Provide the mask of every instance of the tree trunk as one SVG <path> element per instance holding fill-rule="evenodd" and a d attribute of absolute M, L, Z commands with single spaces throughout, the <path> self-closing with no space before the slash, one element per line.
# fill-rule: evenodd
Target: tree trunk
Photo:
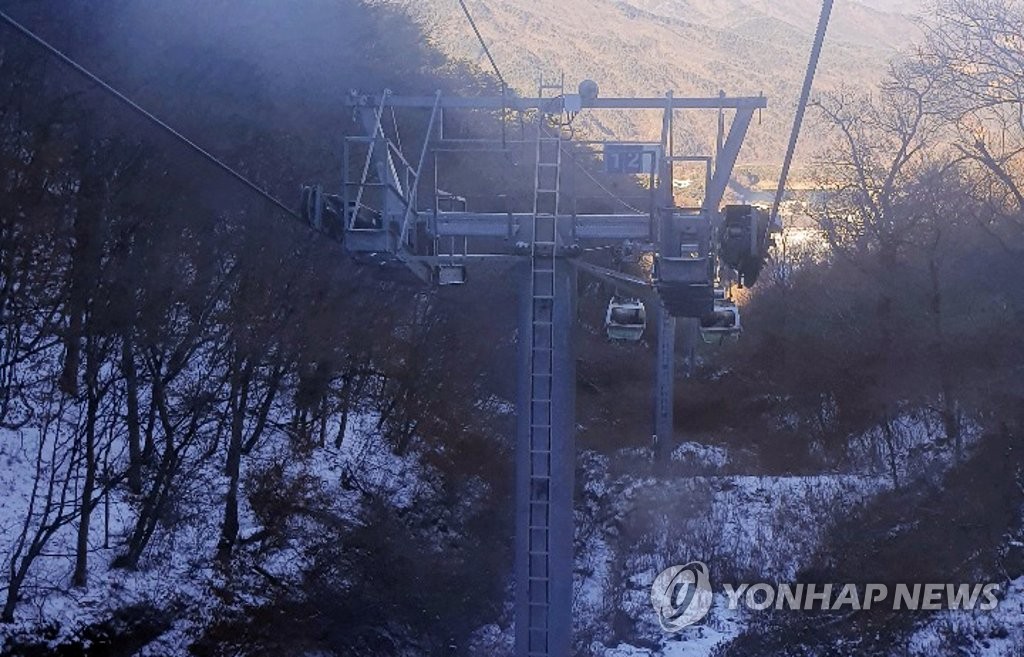
<path fill-rule="evenodd" d="M 157 418 L 157 402 L 155 398 L 155 393 L 152 393 L 148 413 L 142 453 L 142 459 L 144 463 L 151 463 L 156 448 L 155 446 L 154 433 L 156 428 Z"/>
<path fill-rule="evenodd" d="M 224 520 L 217 550 L 217 559 L 225 563 L 229 560 L 238 537 L 239 524 L 238 517 L 238 489 L 243 443 L 243 437 L 245 414 L 248 402 L 248 393 L 253 367 L 250 361 L 246 361 L 244 366 L 236 362 L 229 395 L 230 423 L 230 431 L 226 458 L 225 473 L 228 478 L 228 488 L 225 498 Z"/>
<path fill-rule="evenodd" d="M 241 451 L 241 431 L 236 429 L 233 421 L 227 456 L 226 469 L 229 480 L 228 489 L 225 500 L 225 512 L 220 541 L 218 545 L 217 558 L 223 562 L 229 560 L 234 546 L 237 541 L 239 527 L 238 514 L 238 487 L 240 475 Z"/>
<path fill-rule="evenodd" d="M 137 370 L 135 365 L 133 340 L 129 329 L 125 334 L 122 343 L 121 365 L 126 385 L 126 426 L 128 434 L 129 465 L 127 478 L 130 491 L 137 495 L 142 493 L 142 481 L 141 476 L 142 462 L 141 427 L 139 411 L 138 386 Z"/>
<path fill-rule="evenodd" d="M 93 496 L 97 471 L 96 446 L 96 428 L 100 397 L 98 386 L 98 355 L 94 353 L 95 348 L 94 344 L 89 344 L 87 387 L 87 413 L 85 433 L 85 475 L 81 495 L 81 504 L 77 537 L 75 565 L 71 584 L 76 587 L 84 587 L 87 583 L 87 577 L 89 542 Z M 94 341 L 90 338 L 89 343 Z"/>
<path fill-rule="evenodd" d="M 353 394 L 352 390 L 353 386 L 354 375 L 346 373 L 343 377 L 343 384 L 341 392 L 341 414 L 338 429 L 334 443 L 335 448 L 341 449 L 347 429 L 352 402 Z"/>
<path fill-rule="evenodd" d="M 14 614 L 23 584 L 29 571 L 29 566 L 41 552 L 44 543 L 35 540 L 21 561 L 16 569 L 12 562 L 10 579 L 3 609 L 0 613 L 0 623 L 8 624 L 14 622 L 15 618 Z"/>
<path fill-rule="evenodd" d="M 953 382 L 952 370 L 947 352 L 942 317 L 942 296 L 936 260 L 933 256 L 929 261 L 929 269 L 932 291 L 931 310 L 933 333 L 933 345 L 932 350 L 938 369 L 942 406 L 941 414 L 946 437 L 952 445 L 957 462 L 962 459 L 962 434 Z"/>
<path fill-rule="evenodd" d="M 71 254 L 66 308 L 69 324 L 64 335 L 65 356 L 58 386 L 68 396 L 78 396 L 78 374 L 85 317 L 98 275 L 101 253 L 103 208 L 106 191 L 106 183 L 95 167 L 90 154 L 92 143 L 90 139 L 82 149 L 82 155 L 75 159 L 81 178 L 76 200 L 76 211 L 74 223 L 74 243 Z"/>
<path fill-rule="evenodd" d="M 197 424 L 193 422 L 186 435 L 182 436 L 177 446 L 174 441 L 174 427 L 167 408 L 164 386 L 159 369 L 155 368 L 152 374 L 152 404 L 151 413 L 156 415 L 149 428 L 150 436 L 154 430 L 153 424 L 158 420 L 164 434 L 164 450 L 149 493 L 144 498 L 132 532 L 127 542 L 126 552 L 118 557 L 114 563 L 115 567 L 135 569 L 149 541 L 154 533 L 172 487 L 173 480 L 179 466 L 179 450 L 183 450 L 192 439 L 197 430 Z"/>

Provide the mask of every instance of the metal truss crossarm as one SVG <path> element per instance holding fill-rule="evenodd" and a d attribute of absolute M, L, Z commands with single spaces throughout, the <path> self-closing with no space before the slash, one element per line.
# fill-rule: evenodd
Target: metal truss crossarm
<path fill-rule="evenodd" d="M 705 204 L 705 209 L 710 212 L 717 212 L 723 201 L 725 193 L 754 113 L 754 109 L 740 109 L 736 113 L 727 138 L 716 162 L 713 176 L 706 195 Z"/>
<path fill-rule="evenodd" d="M 758 96 L 746 97 L 680 98 L 599 98 L 583 102 L 582 107 L 586 109 L 605 110 L 653 110 L 722 109 L 751 110 L 764 109 L 768 106 L 766 98 Z M 441 102 L 441 109 L 466 109 L 527 111 L 551 109 L 551 98 L 524 98 L 495 96 L 470 98 L 461 97 L 444 97 Z M 357 96 L 346 101 L 350 105 L 364 105 L 385 102 L 388 107 L 431 109 L 436 98 L 432 96 L 392 96 L 385 99 L 379 96 Z"/>
<path fill-rule="evenodd" d="M 403 218 L 399 245 L 405 244 L 411 219 L 416 215 L 415 209 L 417 198 L 420 178 L 430 147 L 431 140 L 438 114 L 442 93 L 438 91 L 435 96 L 435 101 L 427 128 L 417 167 L 413 173 L 406 199 L 407 204 Z"/>

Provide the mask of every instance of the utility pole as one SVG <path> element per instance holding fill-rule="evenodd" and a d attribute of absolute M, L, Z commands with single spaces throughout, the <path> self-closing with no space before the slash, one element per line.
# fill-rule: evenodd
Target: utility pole
<path fill-rule="evenodd" d="M 654 437 L 656 458 L 660 463 L 668 462 L 673 446 L 676 319 L 664 304 L 657 304 L 657 334 L 655 389 L 655 408 Z M 674 110 L 667 106 L 663 111 L 661 142 L 666 146 L 666 155 L 659 160 L 659 178 L 661 183 L 656 193 L 658 200 L 658 233 L 660 253 L 673 253 L 674 232 L 671 228 L 671 217 L 666 215 L 675 207 L 673 186 L 674 170 L 672 156 L 674 152 Z M 673 95 L 670 91 L 665 97 L 671 102 Z"/>

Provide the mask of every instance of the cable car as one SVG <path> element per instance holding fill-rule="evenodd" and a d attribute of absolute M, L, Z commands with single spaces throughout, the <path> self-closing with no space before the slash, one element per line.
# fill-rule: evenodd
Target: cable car
<path fill-rule="evenodd" d="M 700 330 L 702 338 L 707 344 L 721 344 L 727 339 L 731 338 L 736 339 L 742 331 L 739 308 L 733 300 L 722 297 L 714 299 L 714 311 L 701 317 L 700 324 Z"/>
<path fill-rule="evenodd" d="M 738 273 L 740 282 L 744 286 L 749 287 L 755 284 L 767 257 L 770 240 L 768 236 L 771 227 L 769 213 L 764 209 L 747 205 L 730 205 L 725 207 L 723 228 L 720 237 L 719 255 L 723 262 Z"/>
<path fill-rule="evenodd" d="M 606 314 L 606 329 L 608 340 L 635 342 L 640 340 L 646 327 L 646 310 L 644 304 L 637 299 L 621 299 L 613 297 L 609 302 Z"/>
<path fill-rule="evenodd" d="M 711 247 L 711 227 L 707 214 L 688 214 L 674 211 L 669 222 L 678 232 L 678 251 L 660 254 L 655 257 L 653 272 L 654 283 L 665 309 L 674 317 L 699 318 L 713 311 L 714 258 Z"/>
<path fill-rule="evenodd" d="M 435 280 L 439 286 L 465 285 L 467 278 L 467 271 L 465 265 L 454 263 L 441 263 L 435 269 Z"/>

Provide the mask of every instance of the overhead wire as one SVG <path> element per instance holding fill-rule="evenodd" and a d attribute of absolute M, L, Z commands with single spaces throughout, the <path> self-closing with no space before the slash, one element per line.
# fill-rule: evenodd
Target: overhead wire
<path fill-rule="evenodd" d="M 502 87 L 503 96 L 508 85 L 496 62 L 464 0 L 459 0 L 460 5 L 490 64 Z M 638 214 L 645 213 L 629 204 L 604 185 L 583 166 L 579 162 L 574 154 L 563 147 L 563 151 L 571 156 L 574 162 L 589 179 L 603 191 L 626 208 Z M 560 123 L 559 127 L 571 127 L 576 115 L 572 114 L 567 122 Z"/>
<path fill-rule="evenodd" d="M 228 165 L 102 79 L 81 65 L 7 14 L 0 9 L 0 20 L 28 40 L 48 53 L 131 109 L 224 172 L 295 219 L 306 223 L 300 214 L 242 174 Z"/>
<path fill-rule="evenodd" d="M 506 104 L 505 100 L 508 93 L 508 85 L 498 66 L 475 21 L 464 0 L 458 0 L 464 14 L 479 42 L 500 84 L 502 100 L 502 114 L 501 118 L 502 138 L 502 147 L 505 148 L 507 139 L 506 110 Z"/>
<path fill-rule="evenodd" d="M 489 49 L 478 28 L 476 23 L 471 14 L 464 0 L 459 0 L 460 5 L 483 50 L 504 90 L 508 85 Z"/>
<path fill-rule="evenodd" d="M 791 134 L 770 217 L 770 225 L 778 225 L 778 214 L 800 133 L 818 63 L 822 49 L 833 5 L 833 0 L 824 0 L 804 80 Z"/>

